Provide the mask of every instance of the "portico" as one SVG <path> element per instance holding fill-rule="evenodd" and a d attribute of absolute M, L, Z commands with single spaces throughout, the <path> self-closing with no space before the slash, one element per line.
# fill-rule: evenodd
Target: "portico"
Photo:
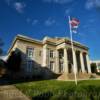
<path fill-rule="evenodd" d="M 62 48 L 64 49 L 60 49 L 55 52 L 59 53 L 57 54 L 61 56 L 57 57 L 57 62 L 58 64 L 56 65 L 60 67 L 56 67 L 59 69 L 57 69 L 59 73 L 65 73 L 63 72 L 68 73 L 73 73 L 74 72 L 73 65 L 73 61 L 72 56 L 73 58 L 72 53 L 72 49 L 70 48 Z M 87 53 L 81 51 L 75 50 L 74 51 L 74 56 L 76 68 L 77 73 L 91 73 L 90 66 Z"/>
<path fill-rule="evenodd" d="M 65 73 L 69 74 L 70 73 L 74 73 L 73 62 L 74 62 L 75 65 L 75 69 L 77 73 L 77 74 L 84 73 L 82 74 L 86 73 L 89 74 L 87 73 L 91 73 L 89 58 L 88 53 L 88 49 L 81 45 L 78 45 L 80 44 L 74 42 L 74 50 L 72 54 L 72 50 L 71 46 L 70 41 L 66 41 L 66 38 L 64 41 L 60 41 L 60 43 L 58 42 L 59 45 L 55 46 L 57 47 L 53 46 L 53 47 L 47 44 L 45 44 L 44 48 L 46 49 L 43 51 L 48 51 L 48 52 L 46 52 L 42 55 L 44 55 L 44 59 L 42 59 L 46 61 L 43 61 L 45 66 L 49 67 L 50 63 L 49 65 L 50 61 L 53 61 L 54 62 L 54 66 L 52 67 L 56 67 L 52 69 L 54 69 L 53 72 L 57 73 L 61 73 L 61 74 Z M 49 53 L 49 49 L 50 50 L 53 50 L 54 57 L 52 58 L 50 58 Z M 73 60 L 73 56 L 74 57 L 74 61 Z M 46 53 L 48 54 L 45 54 Z M 74 56 L 73 55 L 74 53 Z"/>

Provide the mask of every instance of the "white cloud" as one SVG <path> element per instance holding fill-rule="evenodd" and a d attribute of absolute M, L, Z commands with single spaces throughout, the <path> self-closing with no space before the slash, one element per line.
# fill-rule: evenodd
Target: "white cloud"
<path fill-rule="evenodd" d="M 5 1 L 9 6 L 12 1 L 13 0 L 11 0 L 5 0 Z"/>
<path fill-rule="evenodd" d="M 55 19 L 49 18 L 45 21 L 45 25 L 48 26 L 50 26 L 56 23 L 56 21 L 54 20 Z"/>
<path fill-rule="evenodd" d="M 19 2 L 15 2 L 14 1 L 13 6 L 16 10 L 18 13 L 23 13 L 24 11 L 24 7 L 25 9 L 26 5 L 27 4 Z"/>
<path fill-rule="evenodd" d="M 70 8 L 69 8 L 65 10 L 65 14 L 67 15 L 71 13 L 72 9 Z"/>
<path fill-rule="evenodd" d="M 87 0 L 86 5 L 85 3 L 85 8 L 89 10 L 93 8 L 100 8 L 100 0 Z"/>
<path fill-rule="evenodd" d="M 39 22 L 40 21 L 36 19 L 32 20 L 31 18 L 27 18 L 26 21 L 28 23 L 32 25 L 37 25 Z"/>
<path fill-rule="evenodd" d="M 28 17 L 26 20 L 27 23 L 30 23 L 31 21 L 30 17 L 29 19 Z"/>
<path fill-rule="evenodd" d="M 96 18 L 91 17 L 93 18 L 89 18 L 82 26 L 82 28 L 87 29 L 87 28 L 91 28 L 94 24 L 96 20 L 94 19 Z"/>
<path fill-rule="evenodd" d="M 86 9 L 90 9 L 94 7 L 94 0 L 87 0 L 86 5 L 85 4 Z"/>
<path fill-rule="evenodd" d="M 35 25 L 39 22 L 36 18 L 34 21 L 33 19 L 32 25 Z"/>
<path fill-rule="evenodd" d="M 88 24 L 86 24 L 82 26 L 83 29 L 87 29 L 90 25 Z"/>
<path fill-rule="evenodd" d="M 5 3 L 12 8 L 13 8 L 19 13 L 23 13 L 26 6 L 26 4 L 25 3 L 20 1 L 19 3 L 17 0 L 5 0 Z"/>
<path fill-rule="evenodd" d="M 51 3 L 64 4 L 74 1 L 72 0 L 42 0 L 45 2 Z"/>
<path fill-rule="evenodd" d="M 100 0 L 96 0 L 95 3 L 96 7 L 99 8 L 100 8 Z"/>
<path fill-rule="evenodd" d="M 95 19 L 89 19 L 89 23 L 94 23 L 95 21 Z"/>

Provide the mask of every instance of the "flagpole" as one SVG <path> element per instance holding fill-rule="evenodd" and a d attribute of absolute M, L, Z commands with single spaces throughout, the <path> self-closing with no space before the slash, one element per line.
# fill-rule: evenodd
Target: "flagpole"
<path fill-rule="evenodd" d="M 68 16 L 69 22 L 70 34 L 71 41 L 72 51 L 73 61 L 72 65 L 74 68 L 75 79 L 75 83 L 77 86 L 77 80 L 76 71 L 75 67 L 76 68 L 74 61 L 74 51 L 73 40 L 72 31 L 70 22 L 71 20 L 70 16 Z"/>

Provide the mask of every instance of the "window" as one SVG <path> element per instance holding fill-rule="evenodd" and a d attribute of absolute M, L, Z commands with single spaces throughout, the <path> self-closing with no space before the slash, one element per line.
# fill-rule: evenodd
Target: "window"
<path fill-rule="evenodd" d="M 27 66 L 26 71 L 29 72 L 27 73 L 32 72 L 33 62 L 34 61 L 27 61 Z"/>
<path fill-rule="evenodd" d="M 53 58 L 54 56 L 54 51 L 52 50 L 50 50 L 50 58 Z"/>
<path fill-rule="evenodd" d="M 60 50 L 59 53 L 59 57 L 61 60 L 64 56 L 64 54 L 63 50 Z"/>
<path fill-rule="evenodd" d="M 63 70 L 63 62 L 60 62 L 60 72 L 63 72 L 64 68 Z"/>
<path fill-rule="evenodd" d="M 41 56 L 42 55 L 42 51 L 39 51 L 39 56 Z"/>
<path fill-rule="evenodd" d="M 50 61 L 50 70 L 52 70 L 53 72 L 54 68 L 54 62 L 52 61 Z"/>
<path fill-rule="evenodd" d="M 32 48 L 27 48 L 27 57 L 29 58 L 33 58 L 33 53 L 34 49 Z"/>

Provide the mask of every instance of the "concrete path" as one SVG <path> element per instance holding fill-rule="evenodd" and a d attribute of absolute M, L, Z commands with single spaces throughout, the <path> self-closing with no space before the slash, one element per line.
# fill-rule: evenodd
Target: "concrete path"
<path fill-rule="evenodd" d="M 0 86 L 0 100 L 31 100 L 26 96 L 14 86 L 12 85 L 7 85 L 3 86 Z"/>

